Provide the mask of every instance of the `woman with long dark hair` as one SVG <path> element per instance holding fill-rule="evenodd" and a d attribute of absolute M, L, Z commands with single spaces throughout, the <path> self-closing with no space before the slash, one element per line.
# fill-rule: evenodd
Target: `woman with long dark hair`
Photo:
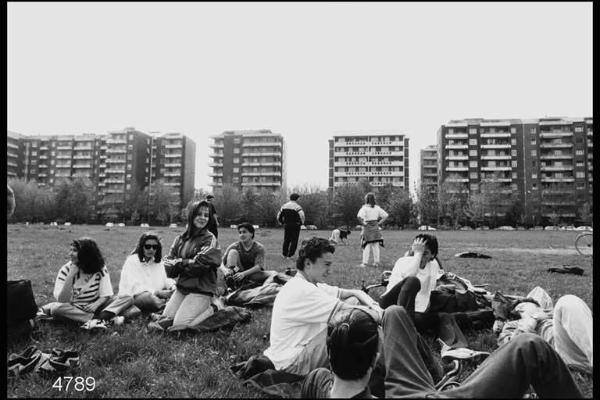
<path fill-rule="evenodd" d="M 55 284 L 53 294 L 57 301 L 42 306 L 41 310 L 44 315 L 56 318 L 70 320 L 83 323 L 85 328 L 92 328 L 84 324 L 93 320 L 95 315 L 100 311 L 113 294 L 110 278 L 104 259 L 95 241 L 87 236 L 72 241 L 70 248 L 70 261 L 60 268 Z M 104 329 L 106 326 L 97 326 Z"/>
<path fill-rule="evenodd" d="M 176 290 L 168 301 L 160 318 L 156 321 L 149 324 L 149 328 L 159 330 L 169 329 L 174 330 L 189 327 L 199 323 L 208 317 L 214 312 L 211 306 L 213 296 L 216 294 L 217 282 L 217 272 L 221 259 L 221 252 L 216 238 L 208 229 L 214 217 L 208 201 L 192 202 L 188 216 L 188 223 L 184 233 L 176 237 L 164 262 L 167 276 L 176 279 Z"/>

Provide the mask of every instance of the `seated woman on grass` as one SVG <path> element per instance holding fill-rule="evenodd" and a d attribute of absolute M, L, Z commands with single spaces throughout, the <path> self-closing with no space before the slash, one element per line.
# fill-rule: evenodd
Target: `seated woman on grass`
<path fill-rule="evenodd" d="M 91 238 L 83 237 L 72 242 L 70 248 L 70 261 L 61 267 L 56 279 L 53 293 L 56 301 L 42 306 L 38 315 L 42 317 L 50 317 L 69 320 L 84 324 L 82 328 L 90 329 L 95 327 L 106 328 L 104 322 L 97 326 L 91 326 L 92 321 L 99 322 L 94 317 L 102 310 L 104 305 L 110 300 L 113 293 L 110 277 L 102 255 L 95 241 Z"/>
<path fill-rule="evenodd" d="M 212 314 L 215 310 L 211 306 L 217 287 L 217 269 L 220 265 L 221 253 L 216 237 L 207 229 L 214 218 L 208 201 L 192 202 L 188 216 L 188 223 L 185 232 L 176 237 L 164 262 L 167 277 L 176 278 L 176 290 L 168 301 L 162 314 L 158 320 L 150 323 L 148 327 L 155 330 L 178 330 L 193 326 L 201 322 Z"/>
<path fill-rule="evenodd" d="M 427 234 L 419 234 L 415 238 L 410 251 L 405 256 L 398 259 L 393 268 L 386 291 L 382 294 L 379 300 L 380 306 L 385 309 L 392 305 L 403 306 L 408 314 L 412 319 L 418 331 L 422 333 L 430 329 L 435 330 L 442 347 L 441 358 L 456 356 L 460 358 L 468 358 L 488 355 L 484 352 L 478 352 L 468 349 L 468 343 L 455 318 L 456 313 L 441 312 L 447 302 L 444 294 L 436 292 L 434 297 L 432 293 L 436 286 L 437 281 L 443 272 L 437 259 L 438 249 L 438 243 L 435 236 Z"/>
<path fill-rule="evenodd" d="M 118 296 L 110 301 L 109 305 L 98 315 L 98 319 L 109 320 L 122 313 L 124 317 L 131 318 L 143 312 L 155 312 L 162 310 L 173 292 L 175 287 L 172 279 L 167 278 L 162 259 L 162 247 L 158 234 L 151 232 L 141 234 L 136 247 L 124 263 L 121 273 Z"/>
<path fill-rule="evenodd" d="M 229 288 L 234 289 L 248 283 L 248 286 L 261 286 L 267 278 L 277 272 L 273 271 L 264 271 L 265 261 L 265 250 L 262 244 L 254 240 L 255 234 L 255 230 L 251 223 L 245 222 L 238 225 L 239 241 L 235 242 L 228 246 L 224 253 L 222 260 L 223 266 L 221 269 L 224 274 L 226 283 Z"/>

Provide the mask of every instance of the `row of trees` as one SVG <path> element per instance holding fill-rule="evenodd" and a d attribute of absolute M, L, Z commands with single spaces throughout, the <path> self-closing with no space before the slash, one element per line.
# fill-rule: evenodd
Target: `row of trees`
<path fill-rule="evenodd" d="M 93 184 L 87 179 L 63 180 L 52 188 L 39 186 L 33 181 L 29 182 L 13 179 L 8 182 L 15 192 L 17 207 L 11 220 L 17 222 L 38 222 L 67 221 L 78 223 L 124 222 L 130 224 L 148 223 L 152 225 L 165 225 L 172 222 L 185 223 L 187 206 L 189 202 L 182 207 L 172 189 L 161 181 L 153 182 L 151 187 L 141 188 L 134 183 L 124 204 L 111 203 L 104 200 L 94 209 L 95 202 Z M 377 191 L 377 203 L 389 213 L 388 226 L 396 228 L 416 227 L 422 224 L 455 228 L 462 226 L 478 227 L 484 225 L 494 227 L 505 225 L 530 227 L 536 225 L 559 225 L 561 216 L 541 217 L 539 209 L 524 208 L 521 198 L 513 194 L 503 192 L 504 188 L 496 182 L 483 182 L 477 191 L 468 193 L 464 187 L 450 182 L 444 182 L 435 192 L 423 187 L 415 190 L 416 198 L 412 198 L 406 190 L 389 186 L 379 187 Z M 293 187 L 290 192 L 300 193 L 299 204 L 303 207 L 306 217 L 305 224 L 325 228 L 343 225 L 351 227 L 357 224 L 356 214 L 364 202 L 364 195 L 373 189 L 366 180 L 357 184 L 338 187 L 333 193 L 314 186 Z M 215 203 L 222 227 L 246 221 L 262 226 L 273 227 L 278 225 L 276 216 L 282 204 L 289 200 L 287 195 L 269 190 L 258 191 L 251 188 L 241 189 L 225 184 L 215 195 Z M 576 221 L 581 224 L 592 225 L 592 207 L 588 202 L 579 208 Z M 208 193 L 201 190 L 190 201 L 204 198 Z"/>

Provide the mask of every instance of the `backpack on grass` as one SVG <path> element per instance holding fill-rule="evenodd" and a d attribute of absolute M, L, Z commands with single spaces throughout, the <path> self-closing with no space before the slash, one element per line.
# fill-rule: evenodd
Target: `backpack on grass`
<path fill-rule="evenodd" d="M 33 328 L 32 320 L 35 318 L 38 308 L 34 298 L 31 281 L 27 280 L 17 280 L 15 281 L 7 281 L 7 332 L 9 339 L 23 339 L 29 337 Z"/>

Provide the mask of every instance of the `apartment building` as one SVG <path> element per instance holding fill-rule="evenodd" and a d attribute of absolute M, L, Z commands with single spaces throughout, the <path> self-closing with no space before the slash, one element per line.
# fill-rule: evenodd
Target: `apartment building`
<path fill-rule="evenodd" d="M 150 160 L 150 173 L 147 177 L 146 182 L 150 185 L 157 180 L 162 180 L 167 186 L 171 186 L 174 192 L 176 192 L 180 201 L 180 207 L 186 204 L 194 197 L 195 163 L 196 147 L 194 142 L 186 136 L 180 133 L 171 133 L 161 134 L 154 131 L 151 139 Z"/>
<path fill-rule="evenodd" d="M 286 167 L 285 144 L 282 135 L 273 133 L 269 130 L 246 130 L 242 131 L 226 131 L 219 135 L 212 136 L 214 143 L 211 147 L 214 151 L 211 155 L 212 161 L 209 165 L 213 169 L 211 174 L 213 191 L 217 191 L 222 188 L 224 184 L 230 184 L 242 190 L 249 187 L 259 190 L 266 189 L 275 191 L 286 190 Z"/>
<path fill-rule="evenodd" d="M 135 184 L 144 187 L 161 178 L 178 194 L 179 205 L 184 204 L 193 196 L 195 169 L 195 142 L 180 133 L 170 133 L 154 136 L 129 127 L 122 130 L 101 134 L 34 136 L 28 136 L 9 133 L 9 142 L 14 145 L 7 147 L 8 163 L 9 169 L 17 164 L 16 171 L 8 171 L 8 177 L 22 177 L 28 180 L 35 180 L 38 184 L 53 186 L 62 179 L 80 177 L 89 179 L 95 187 L 92 193 L 92 212 L 101 211 L 109 215 L 117 213 L 117 206 L 122 205 Z M 19 150 L 16 156 L 11 154 Z"/>
<path fill-rule="evenodd" d="M 362 179 L 366 180 L 375 188 L 387 185 L 409 189 L 409 139 L 400 133 L 378 133 L 374 132 L 369 134 L 359 133 L 351 133 L 333 136 L 329 141 L 329 190 L 339 186 L 358 183 Z"/>
<path fill-rule="evenodd" d="M 438 183 L 438 151 L 436 145 L 430 145 L 425 148 L 420 150 L 420 168 L 421 186 L 431 192 L 436 192 Z"/>
<path fill-rule="evenodd" d="M 582 203 L 592 199 L 592 140 L 593 122 L 591 118 L 546 118 L 527 120 L 513 119 L 490 120 L 477 118 L 451 121 L 438 129 L 438 156 L 439 162 L 438 185 L 447 182 L 451 184 L 451 191 L 470 193 L 480 190 L 484 184 L 494 184 L 494 206 L 498 216 L 503 216 L 516 200 L 520 200 L 525 208 L 546 218 L 557 216 L 566 221 L 572 221 Z"/>
<path fill-rule="evenodd" d="M 18 133 L 10 131 L 7 131 L 7 178 L 12 178 L 23 177 L 23 161 L 22 157 L 23 151 L 22 136 Z"/>

